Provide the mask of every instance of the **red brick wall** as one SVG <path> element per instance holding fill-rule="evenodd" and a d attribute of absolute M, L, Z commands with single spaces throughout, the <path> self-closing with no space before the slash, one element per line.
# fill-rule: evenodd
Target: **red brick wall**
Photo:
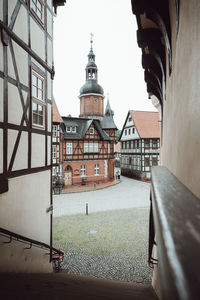
<path fill-rule="evenodd" d="M 94 115 L 103 116 L 104 112 L 104 101 L 103 97 L 99 96 L 91 95 L 87 95 L 89 96 L 85 96 L 81 97 L 80 102 L 80 116 L 87 116 Z M 98 102 L 93 101 L 95 100 L 93 99 L 98 98 Z"/>
<path fill-rule="evenodd" d="M 107 173 L 109 172 L 108 176 L 104 178 L 105 172 L 105 165 L 104 160 L 93 160 L 91 161 L 70 161 L 66 162 L 66 160 L 63 164 L 63 179 L 65 179 L 65 170 L 68 165 L 72 168 L 72 184 L 81 184 L 82 180 L 81 173 L 81 165 L 85 165 L 86 167 L 86 182 L 88 183 L 93 182 L 97 182 L 101 181 L 104 182 L 110 179 L 114 179 L 114 160 L 108 161 L 108 164 Z M 99 176 L 95 176 L 94 173 L 94 168 L 95 164 L 99 164 Z"/>

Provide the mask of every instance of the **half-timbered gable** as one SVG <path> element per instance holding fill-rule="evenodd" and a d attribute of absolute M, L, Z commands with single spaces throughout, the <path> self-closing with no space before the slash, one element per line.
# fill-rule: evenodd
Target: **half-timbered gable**
<path fill-rule="evenodd" d="M 0 212 L 0 227 L 20 235 L 51 245 L 51 229 L 52 217 L 49 212 L 52 203 L 51 192 L 51 127 L 52 81 L 54 74 L 52 53 L 53 44 L 53 5 L 64 4 L 65 1 L 52 1 L 30 0 L 26 1 L 18 0 L 5 0 L 0 2 L 0 123 L 0 201 L 1 205 Z M 29 251 L 24 250 L 24 245 L 13 241 L 8 248 L 0 241 L 1 252 L 0 263 L 0 271 L 33 272 L 47 272 L 52 270 L 44 250 L 38 250 L 31 246 Z M 2 241 L 6 243 L 6 238 Z"/>
<path fill-rule="evenodd" d="M 159 164 L 160 159 L 159 155 L 160 149 L 160 132 L 158 114 L 157 112 L 130 111 L 129 111 L 126 118 L 121 134 L 120 138 L 121 146 L 121 162 L 122 174 L 126 175 L 130 175 L 141 178 L 150 178 L 151 171 L 151 167 Z"/>

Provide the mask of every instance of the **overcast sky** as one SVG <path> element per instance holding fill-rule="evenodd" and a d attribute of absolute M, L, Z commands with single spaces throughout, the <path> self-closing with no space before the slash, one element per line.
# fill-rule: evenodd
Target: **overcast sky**
<path fill-rule="evenodd" d="M 124 123 L 127 113 L 129 109 L 138 110 L 155 110 L 148 97 L 144 80 L 144 72 L 141 65 L 141 49 L 138 48 L 136 38 L 136 19 L 131 10 L 131 0 L 67 0 L 65 7 L 58 7 L 57 16 L 54 20 L 54 59 L 56 75 L 54 81 L 54 96 L 61 115 L 66 116 L 70 114 L 74 117 L 78 117 L 80 109 L 79 102 L 79 91 L 81 87 L 85 82 L 85 69 L 88 59 L 88 55 L 90 48 L 90 33 L 94 33 L 93 44 L 93 48 L 98 69 L 98 83 L 103 87 L 105 96 L 104 103 L 106 105 L 108 92 L 111 108 L 115 111 L 114 119 L 118 128 L 121 129 Z"/>

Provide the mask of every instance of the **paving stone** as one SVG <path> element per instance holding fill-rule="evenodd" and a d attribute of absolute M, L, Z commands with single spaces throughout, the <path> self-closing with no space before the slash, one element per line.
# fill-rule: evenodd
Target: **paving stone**
<path fill-rule="evenodd" d="M 62 213 L 67 215 L 54 218 L 54 246 L 62 249 L 67 252 L 63 262 L 62 270 L 67 273 L 107 279 L 149 284 L 151 281 L 151 275 L 152 271 L 147 264 L 148 240 L 149 195 L 149 184 L 123 177 L 121 183 L 102 192 L 102 190 L 96 193 L 103 193 L 94 197 L 93 192 L 75 194 L 69 199 L 56 196 L 55 200 L 57 207 L 57 215 L 60 216 L 59 209 L 59 201 L 63 210 Z M 84 213 L 73 215 L 78 212 L 76 204 L 84 201 L 81 196 L 88 194 L 86 198 L 93 208 L 87 217 Z M 66 207 L 71 204 L 74 200 L 73 209 L 69 207 L 67 212 Z M 99 201 L 103 202 L 100 208 Z M 113 205 L 108 204 L 110 200 Z M 69 210 L 72 212 L 69 217 Z M 106 207 L 107 211 L 102 210 Z M 72 196 L 71 194 L 64 196 Z M 126 194 L 123 193 L 126 189 Z"/>

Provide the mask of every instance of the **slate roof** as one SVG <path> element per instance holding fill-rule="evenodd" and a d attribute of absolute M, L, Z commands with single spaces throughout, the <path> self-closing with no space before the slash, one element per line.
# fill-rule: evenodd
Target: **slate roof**
<path fill-rule="evenodd" d="M 160 132 L 160 127 L 159 116 L 158 112 L 140 111 L 130 110 L 130 113 L 134 121 L 135 125 L 136 128 L 141 138 L 160 138 L 161 133 Z"/>
<path fill-rule="evenodd" d="M 52 104 L 53 118 L 53 122 L 60 123 L 62 122 L 62 119 L 58 110 L 55 100 L 53 98 Z"/>
<path fill-rule="evenodd" d="M 108 99 L 105 111 L 105 114 L 101 122 L 101 125 L 103 129 L 117 129 L 116 125 L 115 125 L 113 117 L 114 113 L 110 106 L 109 100 Z"/>
<path fill-rule="evenodd" d="M 94 120 L 83 118 L 82 118 L 63 117 L 62 117 L 65 127 L 70 126 L 77 126 L 77 131 L 76 133 L 66 132 L 64 134 L 64 139 L 70 140 L 68 139 L 75 140 L 83 140 L 86 133 L 88 129 L 93 122 L 94 126 L 98 132 L 101 139 L 104 140 L 110 140 L 110 138 L 102 128 L 99 120 Z"/>

